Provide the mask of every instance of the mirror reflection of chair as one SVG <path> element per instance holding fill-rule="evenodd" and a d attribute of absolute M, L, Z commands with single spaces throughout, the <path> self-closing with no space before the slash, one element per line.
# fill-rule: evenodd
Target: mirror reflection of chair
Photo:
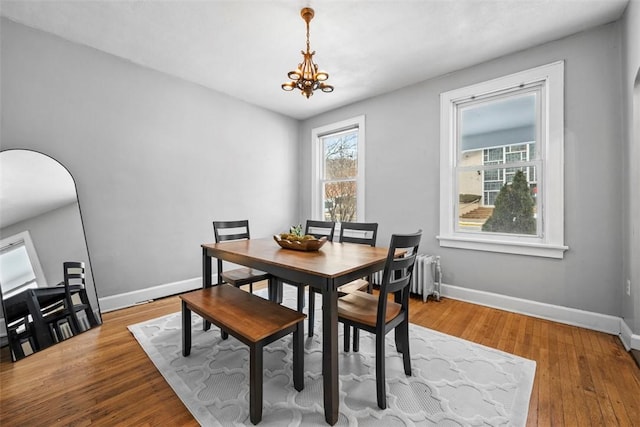
<path fill-rule="evenodd" d="M 269 279 L 270 275 L 267 273 L 256 269 L 243 267 L 231 270 L 223 271 L 223 264 L 222 260 L 218 259 L 217 264 L 218 284 L 227 283 L 236 287 L 240 287 L 249 284 L 249 293 L 253 293 L 253 283 Z M 217 243 L 225 241 L 242 240 L 250 239 L 249 223 L 248 220 L 240 220 L 236 221 L 213 221 L 215 242 Z"/>
<path fill-rule="evenodd" d="M 99 325 L 90 304 L 87 296 L 85 282 L 85 266 L 84 262 L 64 262 L 63 266 L 64 278 L 63 285 L 65 289 L 63 300 L 56 304 L 42 308 L 42 315 L 44 323 L 50 327 L 55 332 L 57 340 L 60 341 L 90 328 Z M 70 331 L 64 331 L 62 326 L 65 322 L 69 325 Z M 84 313 L 84 316 L 78 316 L 78 313 Z"/>
<path fill-rule="evenodd" d="M 375 246 L 377 238 L 378 223 L 341 222 L 340 226 L 339 243 L 354 243 Z M 344 294 L 359 290 L 367 289 L 370 294 L 373 288 L 370 277 L 365 279 L 358 279 L 339 287 L 337 292 Z M 316 292 L 313 288 L 309 287 L 308 334 L 310 337 L 314 335 L 314 324 L 315 296 Z M 354 338 L 358 335 L 356 331 Z"/>
<path fill-rule="evenodd" d="M 34 325 L 29 316 L 25 316 L 10 323 L 7 327 L 8 342 L 12 355 L 12 360 L 18 360 L 40 349 L 35 335 Z"/>
<path fill-rule="evenodd" d="M 379 293 L 375 295 L 360 291 L 356 291 L 345 295 L 338 298 L 338 321 L 345 325 L 344 334 L 345 351 L 348 351 L 349 337 L 349 327 L 356 329 L 362 329 L 375 335 L 377 402 L 380 409 L 386 409 L 385 364 L 385 337 L 388 332 L 395 329 L 395 340 L 397 352 L 402 353 L 405 375 L 411 376 L 409 341 L 409 294 L 411 278 L 421 236 L 421 230 L 416 233 L 403 235 L 397 234 L 392 235 Z M 396 257 L 395 254 L 398 249 L 406 251 L 403 257 Z M 391 302 L 387 296 L 394 294 L 395 299 Z"/>

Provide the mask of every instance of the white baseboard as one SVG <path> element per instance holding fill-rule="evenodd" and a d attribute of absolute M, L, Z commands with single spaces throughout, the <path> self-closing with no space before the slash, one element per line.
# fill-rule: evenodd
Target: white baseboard
<path fill-rule="evenodd" d="M 494 308 L 580 327 L 619 336 L 623 344 L 627 350 L 632 349 L 640 350 L 640 335 L 634 335 L 631 330 L 620 317 L 613 316 L 528 300 L 450 285 L 441 284 L 441 295 L 447 297 Z"/>
<path fill-rule="evenodd" d="M 197 289 L 202 288 L 202 279 L 201 277 L 156 286 L 140 290 L 99 298 L 100 309 L 103 313 L 129 307 L 150 301 L 156 299 Z"/>
<path fill-rule="evenodd" d="M 640 335 L 634 334 L 625 321 L 621 318 L 621 332 L 620 336 L 621 340 L 627 351 L 631 349 L 640 350 Z"/>
<path fill-rule="evenodd" d="M 538 302 L 450 285 L 442 284 L 440 292 L 442 296 L 503 310 L 545 319 L 557 322 L 599 331 L 619 336 L 627 351 L 631 349 L 640 350 L 640 335 L 634 334 L 627 324 L 619 317 Z M 198 277 L 135 291 L 99 298 L 100 309 L 104 313 L 132 306 L 156 299 L 192 290 L 199 289 L 202 285 L 202 279 Z M 0 317 L 0 337 L 6 336 L 6 330 L 4 326 L 4 319 Z"/>

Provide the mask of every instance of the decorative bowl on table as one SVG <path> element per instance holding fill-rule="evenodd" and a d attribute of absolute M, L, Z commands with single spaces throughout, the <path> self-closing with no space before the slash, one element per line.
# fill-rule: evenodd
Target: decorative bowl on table
<path fill-rule="evenodd" d="M 298 237 L 287 236 L 286 237 L 286 233 L 282 234 L 273 236 L 274 240 L 283 248 L 301 251 L 317 251 L 325 244 L 327 240 L 326 236 L 319 239 L 312 236 L 308 236 Z M 283 238 L 283 234 L 285 235 L 285 238 Z"/>

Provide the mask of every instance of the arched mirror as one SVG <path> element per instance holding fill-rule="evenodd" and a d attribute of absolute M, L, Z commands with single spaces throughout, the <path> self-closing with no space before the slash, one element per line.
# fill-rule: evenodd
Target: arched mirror
<path fill-rule="evenodd" d="M 2 301 L 2 324 L 3 342 L 8 344 L 12 359 L 15 361 L 83 332 L 102 323 L 93 279 L 74 179 L 66 168 L 53 158 L 35 151 L 15 149 L 0 152 L 0 285 Z"/>

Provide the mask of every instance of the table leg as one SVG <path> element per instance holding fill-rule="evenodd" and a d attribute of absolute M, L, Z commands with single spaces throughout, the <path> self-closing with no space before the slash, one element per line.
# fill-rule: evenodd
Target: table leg
<path fill-rule="evenodd" d="M 328 424 L 333 425 L 337 422 L 338 418 L 339 401 L 338 364 L 338 329 L 337 306 L 337 293 L 333 281 L 329 280 L 322 293 L 323 301 L 323 325 L 322 329 L 323 333 L 323 387 L 324 397 L 325 419 Z"/>
<path fill-rule="evenodd" d="M 212 285 L 212 267 L 211 262 L 212 264 L 212 258 L 208 254 L 206 248 L 202 248 L 202 268 L 203 284 L 203 288 L 210 288 Z M 207 332 L 210 328 L 211 324 L 208 320 L 203 320 L 203 330 Z"/>
<path fill-rule="evenodd" d="M 186 301 L 182 301 L 182 356 L 189 356 L 191 348 L 191 340 L 192 336 L 191 327 L 191 311 L 187 305 Z"/>
<path fill-rule="evenodd" d="M 47 324 L 45 324 L 42 314 L 41 308 L 36 295 L 34 291 L 31 288 L 28 292 L 27 301 L 27 306 L 33 320 L 35 330 L 36 340 L 38 345 L 38 349 L 41 350 L 50 346 L 53 345 L 53 340 Z"/>
<path fill-rule="evenodd" d="M 282 280 L 277 278 L 273 276 L 270 276 L 268 280 L 268 298 L 270 301 L 277 302 L 278 298 L 278 288 L 282 288 Z"/>

